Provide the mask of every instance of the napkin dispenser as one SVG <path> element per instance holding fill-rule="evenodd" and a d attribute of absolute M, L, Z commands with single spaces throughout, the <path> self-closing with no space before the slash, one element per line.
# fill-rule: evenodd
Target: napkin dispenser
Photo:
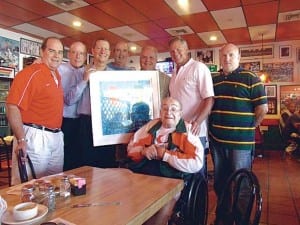
<path fill-rule="evenodd" d="M 70 178 L 71 188 L 71 194 L 75 196 L 83 195 L 86 194 L 86 182 L 85 178 L 82 178 L 77 177 L 73 178 Z"/>

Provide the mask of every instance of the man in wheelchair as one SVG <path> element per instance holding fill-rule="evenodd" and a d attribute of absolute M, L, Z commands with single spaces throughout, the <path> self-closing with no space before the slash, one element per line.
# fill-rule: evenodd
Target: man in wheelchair
<path fill-rule="evenodd" d="M 190 179 L 196 175 L 193 174 L 200 174 L 200 170 L 202 169 L 204 160 L 204 150 L 199 138 L 191 133 L 191 124 L 181 119 L 182 111 L 180 103 L 176 99 L 169 97 L 163 99 L 160 111 L 160 118 L 152 120 L 139 129 L 134 135 L 128 145 L 127 151 L 129 157 L 132 161 L 129 165 L 129 167 L 132 171 L 150 175 L 184 179 L 185 185 L 182 195 L 185 195 Z M 167 224 L 175 204 L 181 195 L 178 195 L 145 223 L 150 225 L 161 224 Z"/>

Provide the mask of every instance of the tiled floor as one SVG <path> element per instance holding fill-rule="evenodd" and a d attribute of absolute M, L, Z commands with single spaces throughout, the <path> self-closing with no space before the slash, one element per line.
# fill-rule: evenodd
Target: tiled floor
<path fill-rule="evenodd" d="M 260 223 L 262 225 L 300 225 L 300 162 L 287 155 L 284 160 L 282 157 L 282 153 L 278 151 L 264 151 L 264 158 L 255 158 L 253 166 L 253 170 L 259 180 L 261 187 L 263 198 L 263 208 Z M 212 186 L 212 179 L 209 182 L 209 212 L 208 225 L 212 224 L 215 218 L 216 198 Z M 208 159 L 208 167 L 209 171 L 213 169 L 213 165 L 209 154 Z"/>

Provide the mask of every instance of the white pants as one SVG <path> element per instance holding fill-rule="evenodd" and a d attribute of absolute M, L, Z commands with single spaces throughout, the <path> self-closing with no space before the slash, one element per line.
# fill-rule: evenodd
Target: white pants
<path fill-rule="evenodd" d="M 61 132 L 54 133 L 47 131 L 42 130 L 24 125 L 25 136 L 27 140 L 27 153 L 32 161 L 33 165 L 37 178 L 54 174 L 59 173 L 63 171 L 64 151 L 63 133 Z M 11 184 L 15 185 L 20 183 L 20 179 L 18 167 L 18 163 L 16 153 L 17 142 L 14 138 L 13 146 L 12 163 L 12 177 Z M 29 167 L 26 171 L 30 171 Z"/>

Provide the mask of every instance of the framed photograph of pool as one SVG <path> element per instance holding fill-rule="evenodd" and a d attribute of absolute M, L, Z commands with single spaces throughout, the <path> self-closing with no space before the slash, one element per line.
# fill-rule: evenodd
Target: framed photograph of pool
<path fill-rule="evenodd" d="M 94 146 L 98 146 L 114 144 L 127 144 L 135 131 L 151 119 L 159 117 L 160 100 L 159 91 L 158 71 L 98 71 L 91 74 L 90 79 L 91 113 L 92 120 L 93 140 Z"/>

